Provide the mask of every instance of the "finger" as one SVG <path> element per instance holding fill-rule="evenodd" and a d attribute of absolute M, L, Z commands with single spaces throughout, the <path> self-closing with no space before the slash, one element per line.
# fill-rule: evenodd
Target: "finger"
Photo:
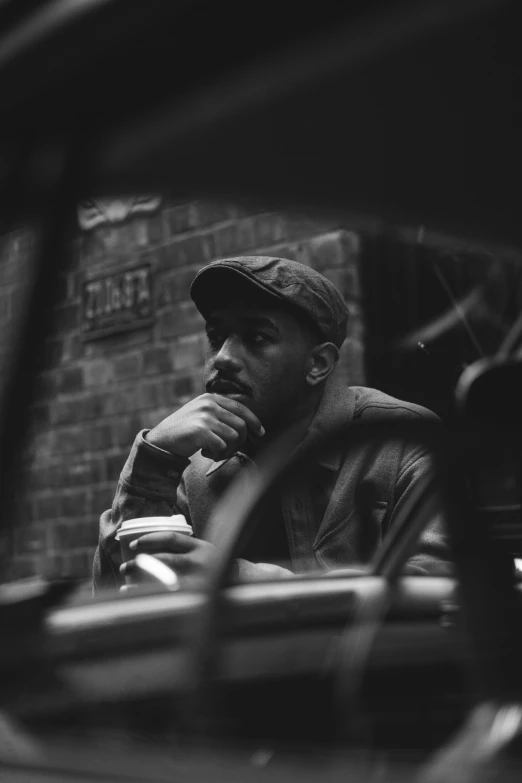
<path fill-rule="evenodd" d="M 175 552 L 184 553 L 189 552 L 196 548 L 197 544 L 197 539 L 182 533 L 170 532 L 158 532 L 146 534 L 131 542 L 129 548 L 133 553 L 137 553 L 141 552 L 153 554 L 157 552 Z"/>
<path fill-rule="evenodd" d="M 216 403 L 216 409 L 214 415 L 215 421 L 231 429 L 241 437 L 246 438 L 249 432 L 249 428 L 245 420 Z"/>
<path fill-rule="evenodd" d="M 228 449 L 232 448 L 235 451 L 244 443 L 247 437 L 247 430 L 246 426 L 243 422 L 235 428 L 216 419 L 212 424 L 210 430 L 213 434 L 218 436 L 225 444 L 225 448 Z"/>
<path fill-rule="evenodd" d="M 248 408 L 237 400 L 233 400 L 218 394 L 213 395 L 221 407 L 242 419 L 253 433 L 257 435 L 264 435 L 265 431 L 260 421 L 254 413 Z"/>
<path fill-rule="evenodd" d="M 229 449 L 228 444 L 211 430 L 209 429 L 204 434 L 204 445 L 202 450 L 203 456 L 207 456 L 212 459 L 219 460 L 224 458 L 222 455 Z"/>
<path fill-rule="evenodd" d="M 159 552 L 152 555 L 177 573 L 184 574 L 192 567 L 187 554 L 177 554 L 170 552 Z M 129 560 L 120 567 L 120 573 L 127 577 L 135 575 L 138 570 L 136 560 Z"/>
<path fill-rule="evenodd" d="M 209 429 L 204 435 L 204 439 L 209 446 L 203 446 L 201 453 L 203 457 L 209 458 L 215 461 L 226 459 L 231 456 L 239 450 L 243 444 L 244 440 L 236 436 L 231 438 L 231 442 L 227 443 Z"/>

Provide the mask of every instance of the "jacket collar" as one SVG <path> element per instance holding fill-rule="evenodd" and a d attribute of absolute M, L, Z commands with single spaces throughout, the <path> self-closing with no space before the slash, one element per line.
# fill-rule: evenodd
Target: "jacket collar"
<path fill-rule="evenodd" d="M 314 440 L 318 439 L 326 433 L 335 431 L 335 428 L 343 425 L 353 420 L 355 408 L 355 396 L 351 388 L 340 382 L 334 374 L 328 380 L 317 411 L 304 438 L 296 449 L 296 454 Z M 339 471 L 344 450 L 341 444 L 336 445 L 316 454 L 312 459 L 318 465 L 333 472 Z M 251 459 L 241 452 L 237 452 L 229 458 L 212 464 L 206 472 L 207 477 L 212 474 L 231 460 L 236 458 L 243 464 Z"/>

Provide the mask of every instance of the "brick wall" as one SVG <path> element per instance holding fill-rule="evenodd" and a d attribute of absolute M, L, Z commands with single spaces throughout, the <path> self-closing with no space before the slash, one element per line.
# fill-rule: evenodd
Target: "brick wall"
<path fill-rule="evenodd" d="M 137 431 L 154 425 L 173 410 L 203 391 L 201 379 L 204 356 L 203 321 L 188 296 L 189 284 L 199 268 L 216 257 L 258 252 L 289 257 L 320 270 L 342 290 L 351 309 L 350 333 L 343 349 L 340 372 L 352 383 L 364 382 L 362 326 L 358 269 L 359 238 L 354 233 L 342 230 L 339 226 L 275 214 L 250 214 L 232 207 L 195 203 L 165 207 L 157 214 L 80 235 L 71 247 L 71 265 L 63 283 L 64 297 L 56 312 L 56 331 L 46 344 L 45 369 L 38 377 L 38 399 L 32 414 L 31 438 L 27 454 L 28 490 L 20 505 L 12 552 L 10 578 L 36 574 L 89 576 L 97 535 L 99 513 L 111 504 L 118 476 Z M 81 294 L 83 280 L 108 271 L 145 261 L 152 264 L 155 320 L 154 325 L 93 341 L 82 341 Z M 4 326 L 12 323 L 28 262 L 29 235 L 20 232 L 4 238 L 4 250 L 0 264 L 0 317 Z M 0 342 L 0 356 L 6 356 L 9 338 L 5 329 Z"/>

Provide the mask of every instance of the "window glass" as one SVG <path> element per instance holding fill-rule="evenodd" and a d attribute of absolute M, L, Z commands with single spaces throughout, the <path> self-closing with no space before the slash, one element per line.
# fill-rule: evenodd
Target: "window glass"
<path fill-rule="evenodd" d="M 102 588 L 121 584 L 112 577 L 121 560 L 113 528 L 125 518 L 185 513 L 199 539 L 216 498 L 235 472 L 254 469 L 261 439 L 250 430 L 241 455 L 211 466 L 208 498 L 182 460 L 148 451 L 146 489 L 161 480 L 161 499 L 143 506 L 124 496 L 112 516 L 110 511 L 122 470 L 130 471 L 128 456 L 137 437 L 205 393 L 205 356 L 211 358 L 206 380 L 217 378 L 216 394 L 242 402 L 225 383 L 234 381 L 286 405 L 293 381 L 281 369 L 283 360 L 295 372 L 296 345 L 280 354 L 281 342 L 294 332 L 278 333 L 282 324 L 259 321 L 232 323 L 229 285 L 216 289 L 208 324 L 191 299 L 190 286 L 198 271 L 213 260 L 241 256 L 266 256 L 289 259 L 323 275 L 343 297 L 349 318 L 334 374 L 346 397 L 334 398 L 338 425 L 362 415 L 362 421 L 387 412 L 396 420 L 424 419 L 431 411 L 446 422 L 453 416 L 455 384 L 465 368 L 480 357 L 493 355 L 502 345 L 518 349 L 516 323 L 522 292 L 518 259 L 496 256 L 416 226 L 390 237 L 352 219 L 330 221 L 309 215 L 260 212 L 236 204 L 200 202 L 174 203 L 152 196 L 81 204 L 66 273 L 58 281 L 58 301 L 51 313 L 53 325 L 37 375 L 24 465 L 26 490 L 16 504 L 16 524 L 3 558 L 7 579 L 38 575 L 56 579 L 71 576 L 91 585 L 93 560 L 101 529 L 104 547 Z M 396 518 L 399 497 L 406 498 L 429 461 L 418 441 L 397 447 L 381 440 L 371 447 L 311 456 L 295 479 L 266 499 L 258 528 L 245 532 L 235 553 L 242 558 L 234 572 L 240 579 L 268 579 L 354 567 L 368 567 Z M 30 230 L 17 230 L 3 237 L 1 268 L 2 360 L 6 369 L 34 241 Z M 302 442 L 315 415 L 324 419 L 317 395 L 314 409 L 304 406 L 301 421 L 276 421 L 275 434 L 294 428 L 296 443 Z M 312 323 L 296 320 L 297 327 L 321 343 Z M 218 359 L 227 340 L 238 355 Z M 184 474 L 186 480 L 176 507 L 175 488 Z M 264 373 L 273 373 L 273 385 L 265 383 Z M 253 302 L 258 316 L 266 302 Z"/>

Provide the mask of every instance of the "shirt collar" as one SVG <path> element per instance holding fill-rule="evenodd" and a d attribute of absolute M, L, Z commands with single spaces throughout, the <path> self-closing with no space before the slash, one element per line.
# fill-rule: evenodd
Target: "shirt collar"
<path fill-rule="evenodd" d="M 207 476 L 211 475 L 215 472 L 220 468 L 235 458 L 239 459 L 241 466 L 251 459 L 241 452 L 237 452 L 226 459 L 220 461 L 214 462 L 206 472 L 205 475 Z"/>

